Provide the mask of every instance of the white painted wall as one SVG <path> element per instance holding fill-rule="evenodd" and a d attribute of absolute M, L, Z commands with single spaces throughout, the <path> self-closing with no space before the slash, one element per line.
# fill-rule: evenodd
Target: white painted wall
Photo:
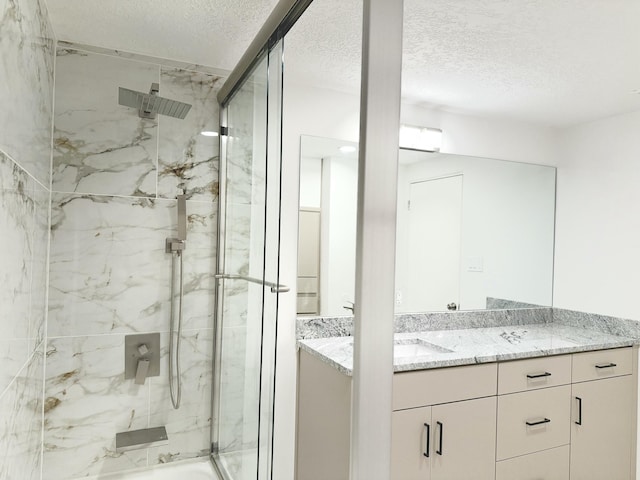
<path fill-rule="evenodd" d="M 312 135 L 358 142 L 359 122 L 359 97 L 334 91 L 297 85 L 289 82 L 285 70 L 283 108 L 283 189 L 282 193 L 281 282 L 291 286 L 296 284 L 297 235 L 298 221 L 300 135 Z M 444 131 L 442 152 L 553 165 L 556 161 L 557 136 L 553 129 L 510 121 L 499 121 L 428 109 L 412 105 L 404 105 L 402 112 L 402 122 L 440 128 Z M 295 439 L 295 421 L 297 365 L 295 341 L 296 291 L 281 296 L 279 311 L 275 417 L 274 478 L 293 478 Z"/>
<path fill-rule="evenodd" d="M 571 309 L 632 319 L 640 321 L 640 307 L 638 303 L 638 287 L 640 283 L 640 216 L 637 209 L 640 204 L 640 110 L 599 120 L 567 129 L 562 132 L 559 147 L 554 300 L 554 307 Z M 636 470 L 640 479 L 640 470 L 637 463 Z"/>
<path fill-rule="evenodd" d="M 640 320 L 640 307 L 638 303 L 638 287 L 640 283 L 640 120 L 640 110 L 573 127 L 562 132 L 558 168 L 558 200 L 555 269 L 554 306 Z"/>
<path fill-rule="evenodd" d="M 443 141 L 441 152 L 538 164 L 555 165 L 557 161 L 557 130 L 551 128 L 508 120 L 494 119 L 458 114 L 442 110 L 427 109 L 414 105 L 403 105 L 401 116 L 402 123 L 439 128 L 443 130 Z"/>
<path fill-rule="evenodd" d="M 303 157 L 300 162 L 300 208 L 321 208 L 322 170 L 322 159 L 313 157 Z"/>

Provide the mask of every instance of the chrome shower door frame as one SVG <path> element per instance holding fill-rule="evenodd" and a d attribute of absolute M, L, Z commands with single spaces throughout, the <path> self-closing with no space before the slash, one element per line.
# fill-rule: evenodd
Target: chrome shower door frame
<path fill-rule="evenodd" d="M 227 263 L 227 257 L 231 246 L 228 242 L 230 216 L 229 191 L 228 164 L 230 152 L 229 106 L 234 100 L 233 95 L 221 109 L 221 131 L 219 181 L 218 251 L 214 336 L 214 365 L 211 444 L 212 460 L 221 477 L 230 480 L 234 478 L 222 465 L 223 447 L 219 442 L 221 435 L 228 438 L 228 432 L 220 432 L 225 408 L 222 392 L 225 375 L 225 348 L 225 281 L 240 285 L 247 284 L 247 300 L 254 303 L 247 307 L 245 322 L 249 321 L 249 309 L 253 308 L 253 333 L 249 334 L 250 326 L 245 323 L 245 340 L 247 347 L 255 337 L 256 310 L 261 309 L 260 346 L 257 358 L 259 365 L 251 364 L 259 369 L 259 383 L 257 405 L 243 397 L 245 411 L 257 406 L 257 442 L 255 454 L 255 479 L 270 479 L 272 475 L 276 337 L 279 294 L 288 292 L 289 288 L 279 283 L 281 153 L 282 121 L 282 42 L 275 42 L 263 55 L 267 63 L 265 97 L 253 105 L 254 125 L 251 134 L 254 138 L 254 149 L 261 135 L 265 135 L 264 151 L 259 147 L 251 152 L 254 168 L 258 159 L 258 174 L 250 173 L 252 183 L 248 208 L 249 212 L 249 259 L 254 259 L 254 234 L 262 235 L 262 243 L 256 242 L 264 251 L 257 254 L 257 264 L 249 263 L 249 268 L 262 264 L 261 274 L 241 271 L 226 271 L 238 267 Z M 244 433 L 253 431 L 254 423 L 242 416 Z M 255 120 L 265 113 L 266 124 L 263 131 L 261 126 L 256 127 Z M 254 187 L 260 197 L 264 192 L 264 210 L 260 212 L 262 199 L 254 200 Z M 257 305 L 258 299 L 256 287 L 262 287 L 261 305 Z M 243 466 L 245 475 L 253 461 L 252 456 Z M 260 171 L 260 154 L 264 154 L 264 172 Z M 261 230 L 254 230 L 254 215 Z M 246 439 L 243 435 L 239 442 L 243 444 Z M 256 87 L 258 94 L 263 93 Z M 264 179 L 259 178 L 263 172 Z"/>

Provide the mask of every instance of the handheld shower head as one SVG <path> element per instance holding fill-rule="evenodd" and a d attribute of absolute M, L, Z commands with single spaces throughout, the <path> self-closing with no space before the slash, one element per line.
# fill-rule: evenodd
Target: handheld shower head
<path fill-rule="evenodd" d="M 178 225 L 178 233 L 177 237 L 179 240 L 186 241 L 187 233 L 187 225 L 186 202 L 186 195 L 182 194 L 177 196 L 177 203 Z"/>

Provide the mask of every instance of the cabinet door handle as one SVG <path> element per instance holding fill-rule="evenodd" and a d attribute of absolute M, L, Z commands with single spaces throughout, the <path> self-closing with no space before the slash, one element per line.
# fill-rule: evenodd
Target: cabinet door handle
<path fill-rule="evenodd" d="M 436 421 L 437 425 L 439 428 L 439 446 L 437 450 L 436 449 L 436 454 L 441 455 L 443 455 L 443 423 Z"/>
<path fill-rule="evenodd" d="M 540 378 L 547 377 L 551 376 L 551 373 L 547 372 L 544 372 L 544 373 L 532 375 L 533 374 L 526 374 L 527 378 L 531 379 L 535 379 Z"/>
<path fill-rule="evenodd" d="M 610 363 L 606 364 L 597 364 L 596 363 L 595 368 L 600 369 L 608 368 L 612 368 L 617 366 L 617 364 L 613 363 Z"/>
<path fill-rule="evenodd" d="M 430 425 L 426 423 L 424 423 L 424 427 L 426 428 L 426 443 L 425 450 L 423 454 L 425 457 L 429 458 L 430 454 Z"/>
<path fill-rule="evenodd" d="M 578 402 L 578 420 L 574 422 L 576 423 L 574 424 L 581 425 L 582 425 L 582 398 L 576 396 L 575 398 Z"/>
<path fill-rule="evenodd" d="M 534 426 L 543 424 L 550 423 L 551 421 L 551 420 L 547 418 L 543 418 L 545 419 L 535 422 L 526 421 L 526 425 L 530 426 Z"/>

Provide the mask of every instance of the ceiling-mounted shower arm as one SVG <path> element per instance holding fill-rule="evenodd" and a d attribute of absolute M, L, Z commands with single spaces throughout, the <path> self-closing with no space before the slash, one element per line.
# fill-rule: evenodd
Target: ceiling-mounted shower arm
<path fill-rule="evenodd" d="M 159 83 L 152 83 L 151 87 L 149 91 L 149 95 L 143 97 L 141 104 L 139 108 L 139 117 L 144 118 L 154 119 L 157 114 L 153 110 L 153 106 L 157 98 L 159 91 Z"/>

